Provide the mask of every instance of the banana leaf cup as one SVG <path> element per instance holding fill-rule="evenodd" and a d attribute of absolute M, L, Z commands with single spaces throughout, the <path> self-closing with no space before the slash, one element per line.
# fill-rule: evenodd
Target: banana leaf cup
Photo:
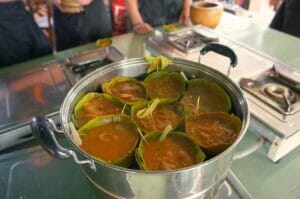
<path fill-rule="evenodd" d="M 123 103 L 130 105 L 132 105 L 135 103 L 148 100 L 147 99 L 147 95 L 146 90 L 143 84 L 135 78 L 118 76 L 114 78 L 109 82 L 104 83 L 101 85 L 103 92 L 109 94 L 113 96 Z"/>
<path fill-rule="evenodd" d="M 184 121 L 185 113 L 183 105 L 176 101 L 165 99 L 156 99 L 154 100 L 145 102 L 137 103 L 131 107 L 131 117 L 138 127 L 142 130 L 144 134 L 155 132 L 162 132 L 166 127 L 166 126 L 170 124 L 173 130 L 177 129 L 184 125 Z"/>
<path fill-rule="evenodd" d="M 153 72 L 149 75 L 147 76 L 143 82 L 145 86 L 148 95 L 150 99 L 160 98 L 173 100 L 177 100 L 182 96 L 185 89 L 185 82 L 184 78 L 180 73 L 176 72 L 159 71 L 157 72 Z"/>
<path fill-rule="evenodd" d="M 162 133 L 155 133 L 147 134 L 141 142 L 136 150 L 135 157 L 140 169 L 148 171 L 169 170 L 179 169 L 187 167 L 203 162 L 205 158 L 205 155 L 199 146 L 188 136 L 182 132 L 172 132 L 168 133 L 164 140 L 160 140 Z"/>
<path fill-rule="evenodd" d="M 106 115 L 116 115 L 121 114 L 124 105 L 117 100 L 115 99 L 111 96 L 103 93 L 89 92 L 80 99 L 75 106 L 74 111 L 72 118 L 73 121 L 76 127 L 79 128 L 81 127 L 89 121 L 96 117 Z"/>
<path fill-rule="evenodd" d="M 78 130 L 81 140 L 81 144 L 79 147 L 84 151 L 92 156 L 96 159 L 115 165 L 125 167 L 129 167 L 133 163 L 134 157 L 134 152 L 139 142 L 140 136 L 137 128 L 133 121 L 128 116 L 124 115 L 116 115 L 112 116 L 102 116 L 95 118 Z"/>
<path fill-rule="evenodd" d="M 197 142 L 206 154 L 210 156 L 214 156 L 222 152 L 234 142 L 238 136 L 240 131 L 241 126 L 241 122 L 240 118 L 234 115 L 223 112 L 214 112 L 212 113 L 203 113 L 195 114 L 191 115 L 186 118 L 185 126 L 185 130 L 187 134 Z"/>
<path fill-rule="evenodd" d="M 231 100 L 229 96 L 224 89 L 215 83 L 209 81 L 205 79 L 199 78 L 198 78 L 187 81 L 188 87 L 180 101 L 184 106 L 186 110 L 190 113 L 201 112 L 230 112 L 231 108 Z"/>

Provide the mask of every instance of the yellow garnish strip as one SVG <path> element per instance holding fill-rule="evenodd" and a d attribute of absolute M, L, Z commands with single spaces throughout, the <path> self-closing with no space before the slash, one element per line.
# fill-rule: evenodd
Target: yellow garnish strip
<path fill-rule="evenodd" d="M 121 114 L 122 115 L 123 115 L 125 111 L 126 107 L 126 105 L 125 103 L 122 109 Z"/>
<path fill-rule="evenodd" d="M 199 112 L 200 108 L 200 96 L 197 97 L 197 102 L 195 110 L 196 113 Z"/>
<path fill-rule="evenodd" d="M 82 141 L 78 133 L 78 132 L 75 127 L 72 121 L 71 123 L 70 121 L 69 125 L 71 133 L 72 134 L 70 134 L 73 141 L 76 146 L 80 146 L 82 143 Z"/>
<path fill-rule="evenodd" d="M 172 127 L 170 124 L 168 125 L 167 126 L 162 133 L 159 139 L 159 141 L 162 141 L 167 137 L 168 133 L 172 131 Z"/>
<path fill-rule="evenodd" d="M 140 118 L 144 118 L 152 114 L 152 113 L 155 109 L 159 103 L 160 101 L 157 97 L 150 105 L 149 107 L 142 109 L 137 112 L 137 117 Z"/>
<path fill-rule="evenodd" d="M 180 74 L 184 79 L 186 83 L 188 80 L 188 79 L 185 74 L 185 73 L 181 71 Z"/>
<path fill-rule="evenodd" d="M 156 70 L 156 71 L 163 70 L 168 67 L 168 66 L 172 61 L 172 60 L 166 57 L 162 56 L 145 56 L 146 61 L 148 62 L 147 73 L 149 73 Z"/>
<path fill-rule="evenodd" d="M 141 128 L 137 128 L 138 132 L 142 139 L 147 145 L 148 143 L 143 134 L 141 130 L 139 129 Z"/>

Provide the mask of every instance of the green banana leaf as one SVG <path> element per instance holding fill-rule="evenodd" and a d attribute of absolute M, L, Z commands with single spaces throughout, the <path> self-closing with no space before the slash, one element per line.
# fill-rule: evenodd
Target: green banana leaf
<path fill-rule="evenodd" d="M 103 115 L 121 114 L 124 105 L 116 99 L 109 95 L 102 93 L 90 92 L 86 94 L 77 102 L 75 106 L 73 115 L 72 116 L 72 120 L 76 127 L 79 128 L 89 121 L 90 120 L 98 116 Z M 102 102 L 105 103 L 109 103 L 109 105 L 114 106 L 115 106 L 115 109 L 111 110 L 112 109 L 103 110 L 96 106 L 94 110 L 93 111 L 95 112 L 88 111 L 90 110 L 83 109 L 84 105 L 92 100 L 93 99 L 106 100 Z M 129 114 L 129 112 L 128 108 L 127 110 L 126 108 L 125 113 Z"/>
<path fill-rule="evenodd" d="M 147 94 L 143 84 L 135 78 L 118 76 L 114 78 L 109 82 L 104 83 L 101 85 L 103 92 L 111 95 L 118 99 L 120 101 L 126 104 L 131 105 L 141 101 L 146 101 L 147 99 Z M 139 89 L 137 90 L 131 89 L 127 90 L 125 89 L 124 88 L 122 92 L 118 92 L 114 89 L 117 89 L 121 84 L 125 85 L 126 84 L 131 86 L 135 86 L 136 89 Z"/>
<path fill-rule="evenodd" d="M 163 56 L 159 55 L 160 56 L 145 56 L 145 60 L 148 62 L 147 73 L 149 73 L 155 71 L 165 70 L 172 61 L 172 60 L 169 59 Z"/>
<path fill-rule="evenodd" d="M 145 86 L 147 93 L 147 95 L 151 98 L 149 99 L 161 98 L 173 100 L 177 100 L 182 96 L 185 89 L 185 82 L 183 77 L 180 73 L 176 72 L 158 71 L 159 72 L 154 72 L 147 76 L 143 82 Z"/>
<path fill-rule="evenodd" d="M 188 81 L 188 87 L 180 101 L 184 105 L 186 110 L 191 113 L 200 112 L 219 112 L 217 111 L 225 112 L 229 112 L 231 109 L 231 99 L 222 87 L 215 83 L 201 78 L 197 78 Z M 199 104 L 197 104 L 197 101 L 199 101 Z"/>
<path fill-rule="evenodd" d="M 224 112 L 211 112 L 209 113 L 204 113 L 194 114 L 187 117 L 185 123 L 186 133 L 196 141 L 205 152 L 208 155 L 213 156 L 217 155 L 223 151 L 228 147 L 235 141 L 239 134 L 241 127 L 241 119 L 233 114 L 229 114 Z"/>
<path fill-rule="evenodd" d="M 206 156 L 205 155 L 199 146 L 188 136 L 185 133 L 181 132 L 176 132 L 174 131 L 169 133 L 165 139 L 165 140 L 161 141 L 159 141 L 161 135 L 162 134 L 158 132 L 152 133 L 145 135 L 145 140 L 147 141 L 141 140 L 141 141 L 137 149 L 136 148 L 135 157 L 137 162 L 141 170 L 147 170 L 145 171 L 154 170 L 147 165 L 147 161 L 145 161 L 144 154 L 144 147 L 148 146 L 150 141 L 156 141 L 161 143 L 160 146 L 165 146 L 166 144 L 166 140 L 169 139 L 174 139 L 174 137 L 178 137 L 181 141 L 185 141 L 191 148 L 189 148 L 193 150 L 192 153 L 194 153 L 195 157 L 195 164 L 198 164 L 204 161 Z M 162 148 L 160 148 L 160 153 L 158 154 L 163 154 Z M 173 168 L 176 169 L 181 169 L 179 168 Z M 176 152 L 178 151 L 173 151 Z M 193 165 L 188 165 L 191 166 Z"/>
<path fill-rule="evenodd" d="M 125 115 L 111 115 L 109 116 L 100 116 L 90 121 L 78 130 L 78 133 L 82 141 L 82 145 L 80 146 L 83 146 L 85 141 L 85 136 L 86 136 L 94 130 L 95 133 L 96 131 L 95 139 L 99 139 L 97 138 L 104 132 L 108 132 L 104 130 L 103 131 L 99 130 L 99 127 L 103 127 L 110 128 L 106 126 L 109 125 L 118 125 L 118 126 L 114 128 L 121 129 L 125 128 L 125 127 L 121 125 L 125 125 L 128 126 L 133 129 L 129 132 L 132 133 L 136 136 L 136 141 L 135 139 L 134 144 L 131 148 L 128 153 L 124 155 L 119 157 L 119 158 L 109 162 L 104 159 L 102 158 L 104 157 L 98 157 L 91 154 L 95 159 L 109 163 L 115 165 L 123 167 L 128 167 L 133 163 L 134 159 L 134 153 L 135 149 L 139 143 L 140 137 L 137 127 L 131 119 L 131 118 Z M 120 147 L 113 148 L 111 143 L 108 151 L 118 150 L 116 149 Z M 111 131 L 109 132 L 113 132 L 115 131 Z M 82 150 L 84 150 L 83 147 Z"/>
<path fill-rule="evenodd" d="M 138 116 L 139 111 L 146 110 L 149 106 L 154 100 L 146 102 L 137 103 L 131 107 L 131 117 L 136 124 L 142 131 L 145 135 L 146 134 L 159 131 L 163 131 L 170 122 L 163 123 L 166 125 L 162 125 L 162 120 L 163 121 L 167 121 L 166 118 L 170 118 L 171 115 L 167 116 L 161 113 L 160 111 L 162 107 L 164 107 L 172 113 L 176 114 L 178 116 L 178 120 L 173 122 L 173 124 L 171 124 L 173 130 L 177 129 L 182 126 L 184 125 L 184 118 L 186 113 L 183 105 L 176 101 L 174 101 L 166 99 L 159 99 L 159 102 L 157 106 L 153 111 L 152 114 L 151 114 L 146 117 L 142 118 Z M 149 126 L 149 122 L 154 124 L 147 127 L 147 123 Z"/>

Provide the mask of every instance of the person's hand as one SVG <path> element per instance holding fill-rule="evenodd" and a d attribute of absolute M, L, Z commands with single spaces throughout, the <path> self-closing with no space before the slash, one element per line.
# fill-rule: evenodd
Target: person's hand
<path fill-rule="evenodd" d="M 180 14 L 179 21 L 179 23 L 186 25 L 190 25 L 191 24 L 190 15 L 191 0 L 183 0 L 183 6 L 182 10 Z"/>
<path fill-rule="evenodd" d="M 189 25 L 191 23 L 190 18 L 190 10 L 186 9 L 183 9 L 180 15 L 179 19 L 179 23 L 186 25 Z"/>
<path fill-rule="evenodd" d="M 134 32 L 138 33 L 139 34 L 147 34 L 153 31 L 153 28 L 147 23 L 142 22 L 140 23 L 134 24 Z"/>

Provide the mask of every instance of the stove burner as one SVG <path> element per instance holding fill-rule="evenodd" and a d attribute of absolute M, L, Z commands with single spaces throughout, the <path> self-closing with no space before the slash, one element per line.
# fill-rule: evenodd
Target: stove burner
<path fill-rule="evenodd" d="M 217 42 L 220 40 L 217 38 L 212 38 L 196 32 L 190 30 L 188 31 L 182 32 L 181 34 L 171 35 L 165 37 L 166 40 L 175 47 L 179 50 L 186 53 L 193 52 L 198 50 L 205 44 L 212 42 Z"/>
<path fill-rule="evenodd" d="M 268 83 L 264 85 L 263 85 L 261 89 L 262 92 L 269 97 L 274 100 L 280 103 L 286 103 L 285 100 L 287 100 L 292 103 L 294 101 L 295 97 L 295 96 L 294 92 L 289 89 L 288 87 L 275 83 Z"/>
<path fill-rule="evenodd" d="M 279 112 L 283 118 L 288 115 L 290 116 L 295 114 L 300 113 L 300 94 L 297 89 L 293 86 L 294 84 L 286 83 L 286 81 L 282 81 L 282 79 L 275 74 L 274 68 L 271 68 L 253 79 L 241 78 L 240 83 L 241 87 L 257 98 L 254 100 L 259 100 L 265 104 L 265 106 L 273 109 Z"/>
<path fill-rule="evenodd" d="M 188 38 L 183 38 L 176 41 L 179 45 L 181 45 L 186 48 L 188 49 L 197 47 L 202 45 L 203 43 L 202 41 L 196 38 L 190 37 L 186 37 Z"/>

